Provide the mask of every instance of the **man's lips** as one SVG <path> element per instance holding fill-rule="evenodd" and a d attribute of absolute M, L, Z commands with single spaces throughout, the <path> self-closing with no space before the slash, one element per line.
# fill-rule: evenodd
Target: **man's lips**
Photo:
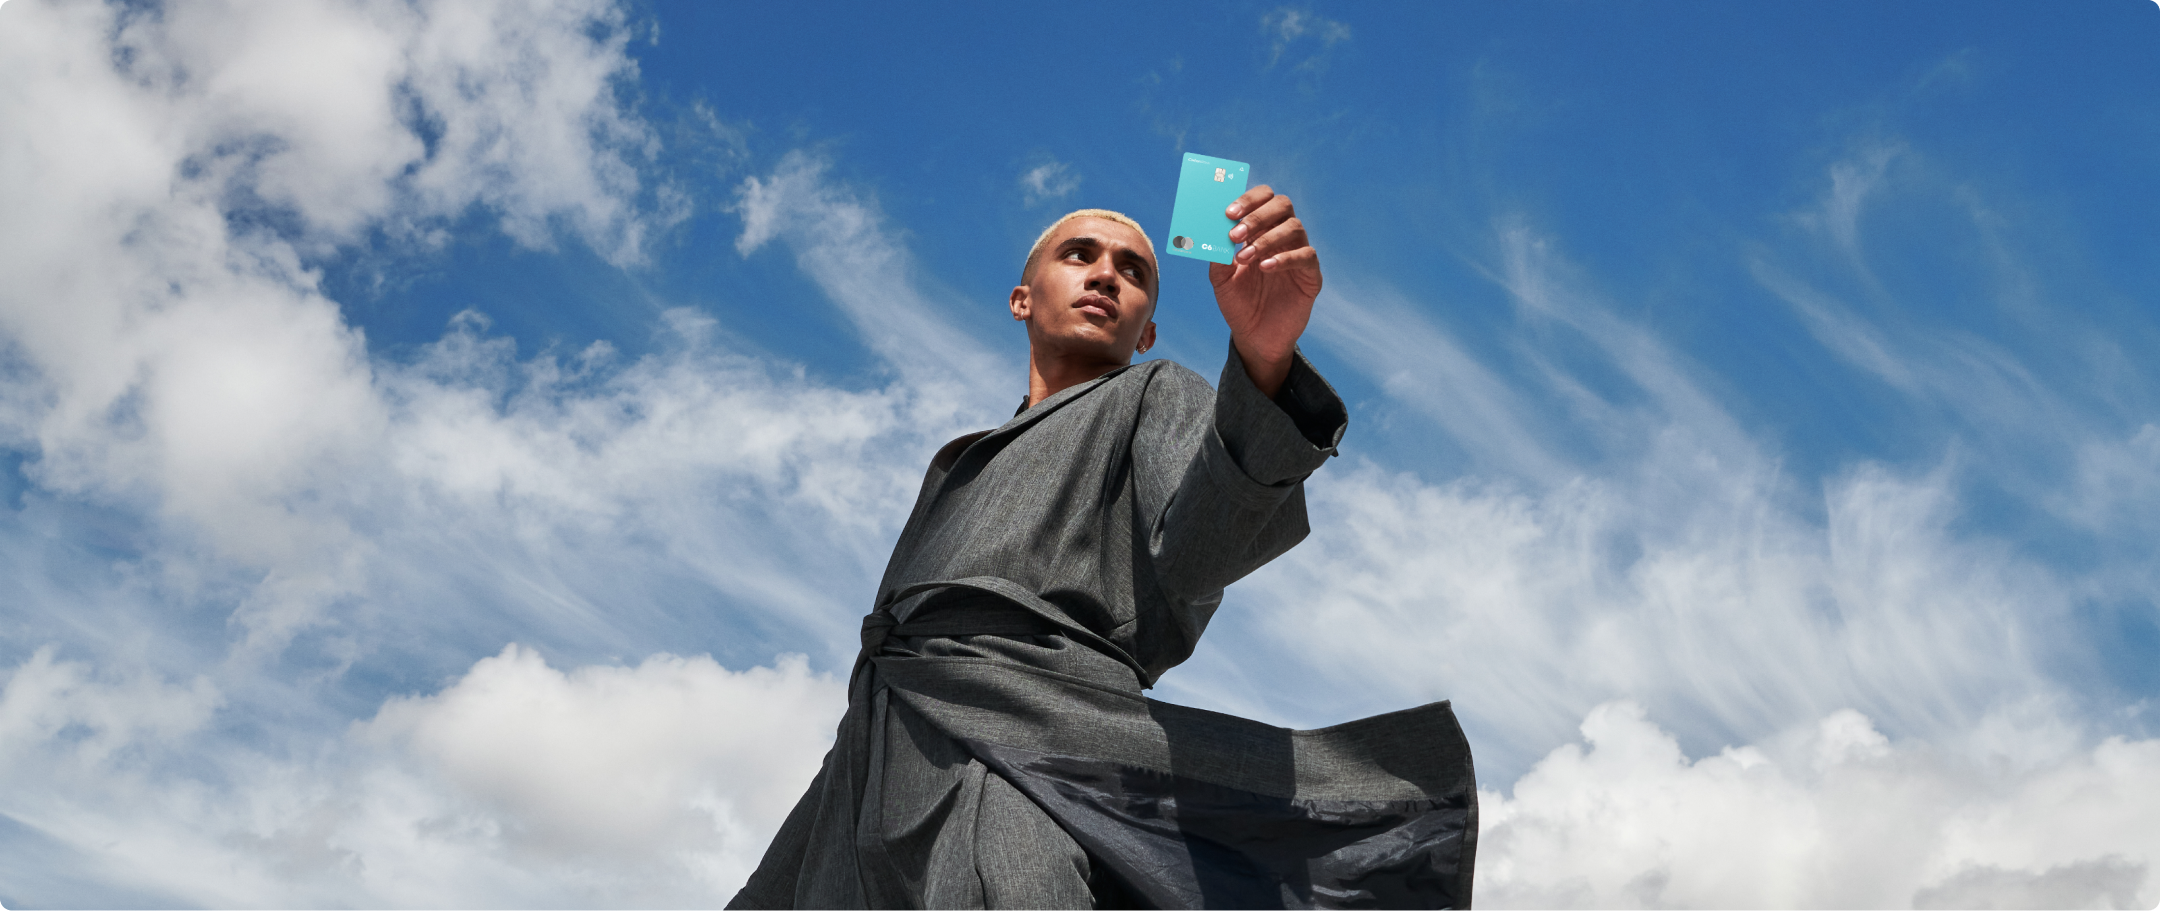
<path fill-rule="evenodd" d="M 1093 312 L 1108 318 L 1115 318 L 1115 306 L 1109 299 L 1101 295 L 1091 295 L 1083 296 L 1073 305 L 1084 312 Z"/>

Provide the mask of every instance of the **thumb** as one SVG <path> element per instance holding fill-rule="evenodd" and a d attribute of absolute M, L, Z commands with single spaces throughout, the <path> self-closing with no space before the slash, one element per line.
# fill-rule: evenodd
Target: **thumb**
<path fill-rule="evenodd" d="M 1219 288 L 1233 278 L 1237 270 L 1236 266 L 1210 262 L 1209 268 L 1209 277 L 1212 285 Z"/>

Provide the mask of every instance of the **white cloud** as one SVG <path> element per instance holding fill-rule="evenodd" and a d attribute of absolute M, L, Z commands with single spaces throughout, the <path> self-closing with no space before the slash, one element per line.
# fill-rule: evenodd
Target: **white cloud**
<path fill-rule="evenodd" d="M 1360 710 L 1452 697 L 1496 769 L 1519 770 L 1594 705 L 1626 696 L 1677 722 L 1686 743 L 1711 744 L 1768 735 L 1797 719 L 1855 706 L 1902 736 L 1949 737 L 2004 704 L 2053 687 L 2044 671 L 2052 622 L 2071 613 L 2065 581 L 2041 563 L 1961 527 L 1960 481 L 1953 461 L 1920 472 L 1862 463 L 1811 486 L 1784 472 L 1773 446 L 1757 439 L 1709 393 L 1694 366 L 1650 332 L 1615 316 L 1543 239 L 1517 222 L 1500 223 L 1494 276 L 1539 341 L 1502 349 L 1520 359 L 1510 373 L 1479 363 L 1438 323 L 1371 283 L 1350 282 L 1316 317 L 1318 343 L 1389 395 L 1361 421 L 1424 416 L 1469 457 L 1460 476 L 1444 483 L 1353 457 L 1322 472 L 1310 486 L 1314 535 L 1235 597 L 1250 601 L 1263 646 L 1307 665 L 1328 692 L 1357 692 Z M 1286 692 L 1315 685 L 1257 685 L 1307 714 L 1319 706 Z"/>
<path fill-rule="evenodd" d="M 1388 288 L 1365 288 L 1349 280 L 1332 277 L 1316 306 L 1310 329 L 1313 341 L 1343 356 L 1344 363 L 1366 365 L 1363 372 L 1394 401 L 1418 412 L 1444 430 L 1452 440 L 1469 449 L 1480 465 L 1510 466 L 1516 472 L 1551 484 L 1565 481 L 1576 472 L 1548 450 L 1550 429 L 1535 427 L 1537 416 L 1529 402 L 1442 330 L 1418 314 L 1415 304 Z"/>
<path fill-rule="evenodd" d="M 2153 375 L 2142 352 L 2155 338 L 2147 321 L 2096 316 L 2087 301 L 2113 292 L 2072 285 L 2061 251 L 2047 248 L 2048 226 L 2005 216 L 2016 204 L 1995 199 L 1989 187 L 1901 145 L 1869 148 L 1829 167 L 1822 201 L 1793 220 L 1802 230 L 1788 244 L 1752 251 L 1745 261 L 1756 282 L 1786 304 L 1816 342 L 1895 399 L 1879 422 L 1900 435 L 1926 429 L 1956 440 L 1946 447 L 1974 483 L 1993 486 L 2055 525 L 2044 534 L 2092 551 L 2076 582 L 2079 597 L 2102 603 L 2150 603 L 2160 592 L 2160 578 L 2122 542 L 2146 540 L 2160 498 L 2160 461 L 2155 461 Z M 1886 268 L 1879 277 L 1870 257 L 1894 263 L 1917 248 L 1924 257 L 1955 257 L 1977 267 L 1944 280 Z M 1872 217 L 1894 224 L 1925 216 L 1932 228 L 1869 235 L 1859 227 Z"/>
<path fill-rule="evenodd" d="M 1081 179 L 1065 163 L 1052 161 L 1030 168 L 1021 175 L 1019 182 L 1023 192 L 1023 201 L 1026 206 L 1032 207 L 1046 201 L 1062 199 L 1077 190 Z"/>
<path fill-rule="evenodd" d="M 650 657 L 636 668 L 586 667 L 563 673 L 548 667 L 535 653 L 514 647 L 479 663 L 457 684 L 432 697 L 394 701 L 354 733 L 362 741 L 394 745 L 412 766 L 458 801 L 435 818 L 472 832 L 485 830 L 487 847 L 515 866 L 536 871 L 556 866 L 561 882 L 597 902 L 709 904 L 733 892 L 762 855 L 766 842 L 814 776 L 846 698 L 842 684 L 831 677 L 810 674 L 801 656 L 784 658 L 774 667 L 732 673 L 707 658 Z M 401 877 L 377 875 L 377 882 L 406 890 L 399 903 L 424 903 L 457 883 L 404 884 Z"/>
<path fill-rule="evenodd" d="M 745 183 L 746 251 L 762 229 L 781 239 L 914 384 L 856 392 L 808 381 L 797 367 L 730 353 L 703 317 L 672 311 L 663 318 L 664 351 L 624 365 L 602 347 L 523 359 L 468 318 L 411 365 L 375 361 L 304 262 L 307 249 L 369 229 L 418 230 L 473 206 L 499 213 L 513 236 L 544 246 L 557 223 L 614 256 L 632 257 L 640 231 L 672 215 L 639 208 L 633 162 L 650 132 L 614 102 L 612 83 L 631 74 L 614 7 L 573 3 L 562 7 L 284 5 L 254 12 L 187 5 L 156 16 L 81 6 L 28 8 L 5 34 L 14 89 L 0 115 L 25 126 L 5 148 L 10 174 L 40 174 L 4 185 L 15 244 L 0 252 L 0 338 L 23 357 L 4 397 L 5 438 L 35 449 L 27 469 L 42 491 L 154 516 L 155 572 L 199 575 L 252 589 L 235 617 L 270 654 L 311 628 L 357 620 L 337 609 L 383 597 L 383 586 L 442 584 L 411 565 L 477 580 L 495 565 L 567 624 L 593 623 L 611 570 L 768 605 L 781 624 L 839 622 L 883 559 L 875 545 L 904 514 L 920 465 L 860 456 L 866 446 L 915 453 L 998 415 L 982 378 L 1023 374 L 950 325 L 875 209 L 821 180 L 814 160 L 794 155 L 771 177 Z M 320 46 L 320 55 L 349 65 L 337 87 L 289 86 L 265 75 Z M 585 536 L 604 528 L 624 563 L 572 580 L 556 549 L 595 556 Z M 487 551 L 471 568 L 442 564 L 446 546 Z M 294 219 L 250 228 L 265 198 Z M 789 581 L 797 563 L 825 567 L 824 579 Z"/>
<path fill-rule="evenodd" d="M 202 3 L 131 12 L 93 5 L 17 5 L 0 37 L 0 219 L 0 343 L 7 353 L 0 439 L 29 450 L 22 533 L 8 529 L 11 635 L 68 636 L 12 670 L 0 707 L 0 805 L 21 858 L 53 858 L 33 876 L 61 903 L 89 895 L 202 904 L 534 904 L 559 901 L 711 904 L 734 887 L 809 774 L 843 697 L 799 658 L 738 675 L 703 657 L 551 672 L 528 651 L 505 652 L 434 698 L 393 703 L 348 739 L 336 734 L 354 697 L 371 690 L 344 672 L 430 675 L 515 635 L 596 659 L 694 628 L 710 643 L 714 613 L 771 638 L 846 643 L 921 468 L 882 452 L 927 452 L 957 409 L 898 388 L 849 391 L 808 380 L 799 368 L 729 352 L 704 316 L 669 311 L 655 353 L 624 364 L 605 346 L 522 357 L 471 315 L 408 364 L 373 360 L 308 259 L 374 231 L 423 240 L 475 207 L 532 247 L 568 233 L 620 263 L 638 259 L 646 232 L 681 214 L 639 195 L 649 131 L 615 99 L 614 83 L 633 74 L 612 4 L 291 4 L 226 8 Z M 587 754 L 488 753 L 438 719 L 475 710 L 512 715 L 502 698 L 555 709 L 515 730 L 545 742 L 599 731 L 622 757 L 612 778 Z M 614 827 L 568 829 L 567 814 L 600 801 Z M 624 859 L 629 830 L 674 847 Z"/>
<path fill-rule="evenodd" d="M 1691 743 L 1763 735 L 1797 718 L 1855 705 L 1909 733 L 1938 738 L 1965 729 L 2001 703 L 2050 687 L 2031 654 L 2045 617 L 2065 609 L 2059 583 L 1997 547 L 1953 536 L 1941 479 L 1907 479 L 1873 468 L 1837 481 L 1824 493 L 1822 525 L 1772 471 L 1719 465 L 1684 449 L 1641 466 L 1638 477 L 1581 479 L 1533 494 L 1473 480 L 1438 486 L 1353 461 L 1311 487 L 1314 535 L 1239 595 L 1277 650 L 1292 652 L 1330 683 L 1323 692 L 1357 693 L 1362 710 L 1452 697 L 1494 769 L 1518 769 L 1593 704 L 1628 695 L 1684 722 Z"/>
<path fill-rule="evenodd" d="M 427 241 L 444 221 L 476 207 L 531 247 L 570 234 L 621 263 L 679 212 L 639 196 L 648 129 L 614 100 L 613 82 L 632 75 L 612 5 L 292 5 L 248 9 L 186 5 L 150 15 L 77 5 L 11 9 L 4 59 L 5 174 L 40 176 L 0 183 L 11 244 L 0 252 L 0 336 L 10 353 L 0 438 L 32 451 L 23 513 L 59 535 L 9 532 L 12 608 L 40 634 L 73 637 L 16 668 L 0 701 L 0 804 L 17 857 L 50 860 L 0 879 L 58 890 L 42 898 L 255 905 L 713 904 L 735 889 L 815 767 L 845 696 L 801 657 L 737 674 L 709 659 L 654 656 L 631 668 L 588 664 L 682 638 L 767 659 L 772 641 L 830 643 L 821 665 L 845 668 L 847 645 L 931 450 L 951 434 L 998 421 L 985 376 L 1024 376 L 952 325 L 878 212 L 799 155 L 744 185 L 747 253 L 763 239 L 783 242 L 900 375 L 891 385 L 850 390 L 809 378 L 799 366 L 736 352 L 708 316 L 664 311 L 654 352 L 626 362 L 607 345 L 523 355 L 471 313 L 404 362 L 372 358 L 307 261 L 373 231 Z M 461 681 L 429 698 L 390 700 L 372 722 L 338 733 L 371 674 L 406 680 L 471 665 Z M 585 666 L 556 672 L 524 648 L 472 663 L 511 635 Z M 337 61 L 287 83 L 274 77 L 297 61 Z"/>
<path fill-rule="evenodd" d="M 847 642 L 933 446 L 1003 417 L 1024 375 L 971 328 L 1004 324 L 998 307 L 939 291 L 866 192 L 834 183 L 820 159 L 799 152 L 739 186 L 740 254 L 783 247 L 893 373 L 879 386 L 847 388 L 735 347 L 708 316 L 666 310 L 652 354 L 625 360 L 606 344 L 522 354 L 472 313 L 405 362 L 373 358 L 308 265 L 319 252 L 381 232 L 419 242 L 476 207 L 534 248 L 569 236 L 624 264 L 680 212 L 637 173 L 652 133 L 614 94 L 633 75 L 613 5 L 293 4 L 268 7 L 177 6 L 158 16 L 87 5 L 13 5 L 0 44 L 0 175 L 0 212 L 10 243 L 0 246 L 0 441 L 34 452 L 22 528 L 1 529 L 16 616 L 81 638 L 25 658 L 0 694 L 0 811 L 53 850 L 0 856 L 76 858 L 68 874 L 163 901 L 227 905 L 701 904 L 731 891 L 812 769 L 837 710 Z M 1532 231 L 1504 223 L 1493 275 L 1530 325 L 1583 343 L 1609 386 L 1526 344 L 1515 380 L 1379 283 L 1336 283 L 1315 337 L 1390 393 L 1392 409 L 1429 418 L 1470 455 L 1467 476 L 1446 484 L 1357 459 L 1327 468 L 1312 488 L 1316 535 L 1232 599 L 1255 623 L 1169 682 L 1227 690 L 1229 658 L 1288 654 L 1241 697 L 1340 721 L 1347 702 L 1378 709 L 1454 695 L 1493 777 L 1526 776 L 1489 802 L 1488 861 L 1487 898 L 1540 903 L 1847 901 L 1794 878 L 1876 889 L 1864 903 L 1961 903 L 1989 890 L 2051 901 L 2150 902 L 2155 851 L 2126 820 L 2150 819 L 2151 741 L 2089 741 L 2051 707 L 2035 657 L 2066 598 L 2060 578 L 1960 526 L 1957 469 L 1853 465 L 1820 485 L 1797 483 L 1656 334 L 1612 315 Z M 2064 509 L 2108 528 L 2143 528 L 2108 498 L 2149 493 L 2150 432 L 2089 441 Z M 1922 847 L 1805 835 L 1886 807 Z M 1348 29 L 1285 11 L 1266 23 L 1281 42 L 1339 43 Z M 1877 338 L 1889 364 L 1897 342 L 1821 309 L 1824 340 Z M 1753 817 L 1789 821 L 1763 838 L 1705 842 Z M 1858 225 L 1866 172 L 1855 171 L 1838 225 Z M 1592 747 L 1547 754 L 1587 712 Z M 656 640 L 745 660 L 648 656 Z M 776 641 L 831 643 L 805 659 L 771 659 Z M 1754 743 L 1690 763 L 1681 745 Z M 1433 400 L 1415 379 L 1438 374 L 1454 397 Z M 1608 704 L 1632 697 L 1673 731 Z M 1695 857 L 1727 857 L 1746 883 Z"/>
<path fill-rule="evenodd" d="M 1584 744 L 1566 744 L 1547 755 L 1507 793 L 1482 792 L 1478 901 L 1494 907 L 2148 907 L 2160 899 L 2160 836 L 2149 822 L 2160 809 L 2160 794 L 2147 784 L 2160 774 L 2160 741 L 2110 739 L 2035 767 L 1972 760 L 1917 742 L 1892 742 L 1858 712 L 1842 710 L 1748 746 L 1731 747 L 1693 761 L 1632 702 L 1613 702 L 1594 708 L 1580 726 Z"/>
<path fill-rule="evenodd" d="M 801 656 L 784 657 L 772 667 L 733 672 L 704 657 L 653 656 L 634 667 L 589 666 L 561 672 L 514 644 L 433 696 L 392 700 L 340 738 L 284 759 L 197 737 L 213 696 L 202 685 L 100 684 L 81 666 L 39 656 L 15 671 L 0 699 L 0 729 L 8 732 L 7 774 L 42 780 L 43 795 L 12 794 L 8 812 L 43 835 L 103 861 L 107 886 L 223 906 L 345 904 L 388 906 L 608 905 L 708 906 L 725 901 L 761 856 L 767 840 L 815 772 L 846 696 L 839 680 L 809 672 Z M 19 718 L 35 724 L 88 726 L 86 739 L 26 736 Z M 215 760 L 231 780 L 220 787 L 185 773 L 187 757 Z M 68 894 L 17 896 L 18 901 L 66 902 Z"/>
<path fill-rule="evenodd" d="M 747 178 L 739 189 L 736 209 L 746 225 L 735 246 L 746 257 L 777 239 L 793 250 L 798 265 L 853 323 L 861 339 L 931 403 L 950 402 L 958 413 L 995 414 L 998 402 L 1015 401 L 1024 390 L 1022 365 L 987 349 L 964 327 L 971 324 L 1010 325 L 1001 301 L 967 303 L 948 291 L 936 290 L 897 238 L 897 231 L 869 202 L 825 178 L 826 161 L 801 151 L 789 153 L 769 176 Z M 1012 386 L 999 384 L 1000 378 L 1011 378 Z"/>
<path fill-rule="evenodd" d="M 1262 15 L 1260 23 L 1261 31 L 1272 40 L 1268 66 L 1278 64 L 1288 49 L 1309 39 L 1318 44 L 1318 49 L 1297 65 L 1296 69 L 1313 72 L 1324 69 L 1328 55 L 1335 45 L 1351 38 L 1352 32 L 1346 24 L 1295 7 L 1282 7 Z"/>
<path fill-rule="evenodd" d="M 27 373 L 6 387 L 7 439 L 27 441 L 40 454 L 30 471 L 45 489 L 110 503 L 143 504 L 216 556 L 270 571 L 257 604 L 241 616 L 265 646 L 277 647 L 357 584 L 352 558 L 368 548 L 336 514 L 389 422 L 361 337 L 320 292 L 306 256 L 374 228 L 415 236 L 474 206 L 500 214 L 505 229 L 530 245 L 547 246 L 558 223 L 620 262 L 638 258 L 643 232 L 676 214 L 640 210 L 632 160 L 650 144 L 645 127 L 615 103 L 613 84 L 635 70 L 622 50 L 621 14 L 610 4 L 186 4 L 144 10 L 92 4 L 21 6 L 0 35 L 0 121 L 8 125 L 0 167 L 15 177 L 0 187 L 11 242 L 0 248 L 0 333 Z"/>
<path fill-rule="evenodd" d="M 85 662 L 55 660 L 55 648 L 40 648 L 27 662 L 13 669 L 0 693 L 0 771 L 8 771 L 39 745 L 59 752 L 66 760 L 60 776 L 78 781 L 125 759 L 127 749 L 143 742 L 169 743 L 199 731 L 221 701 L 216 687 L 199 675 L 186 685 L 169 684 L 139 670 L 116 681 L 102 678 Z"/>
<path fill-rule="evenodd" d="M 2065 493 L 2059 509 L 2087 526 L 2118 535 L 2151 537 L 2156 516 L 2151 506 L 2160 502 L 2160 443 L 2160 424 L 2143 424 L 2126 440 L 2087 440 L 2078 450 L 2074 487 Z"/>

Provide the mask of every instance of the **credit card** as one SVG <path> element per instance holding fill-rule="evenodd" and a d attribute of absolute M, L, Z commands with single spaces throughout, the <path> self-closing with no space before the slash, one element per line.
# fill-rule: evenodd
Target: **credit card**
<path fill-rule="evenodd" d="M 1230 265 L 1234 250 L 1227 233 L 1237 224 L 1224 214 L 1225 208 L 1245 192 L 1249 169 L 1246 163 L 1185 152 L 1182 157 L 1180 177 L 1170 225 L 1170 253 Z"/>

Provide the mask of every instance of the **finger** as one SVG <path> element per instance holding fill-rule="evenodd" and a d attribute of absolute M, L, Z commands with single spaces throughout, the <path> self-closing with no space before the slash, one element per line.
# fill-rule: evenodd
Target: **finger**
<path fill-rule="evenodd" d="M 1277 225 L 1294 216 L 1294 209 L 1289 197 L 1276 195 L 1255 209 L 1230 231 L 1229 238 L 1234 242 L 1243 242 L 1266 233 Z"/>
<path fill-rule="evenodd" d="M 1319 272 L 1316 250 L 1309 246 L 1303 246 L 1276 254 L 1259 262 L 1258 267 L 1261 271 L 1273 274 L 1287 274 L 1307 272 L 1317 276 Z"/>
<path fill-rule="evenodd" d="M 1242 218 L 1246 214 L 1254 210 L 1275 196 L 1271 187 L 1265 184 L 1250 188 L 1225 208 L 1225 216 L 1233 220 Z"/>
<path fill-rule="evenodd" d="M 1301 221 L 1293 216 L 1254 238 L 1239 250 L 1234 259 L 1240 263 L 1253 262 L 1299 247 L 1308 246 L 1308 241 Z"/>

